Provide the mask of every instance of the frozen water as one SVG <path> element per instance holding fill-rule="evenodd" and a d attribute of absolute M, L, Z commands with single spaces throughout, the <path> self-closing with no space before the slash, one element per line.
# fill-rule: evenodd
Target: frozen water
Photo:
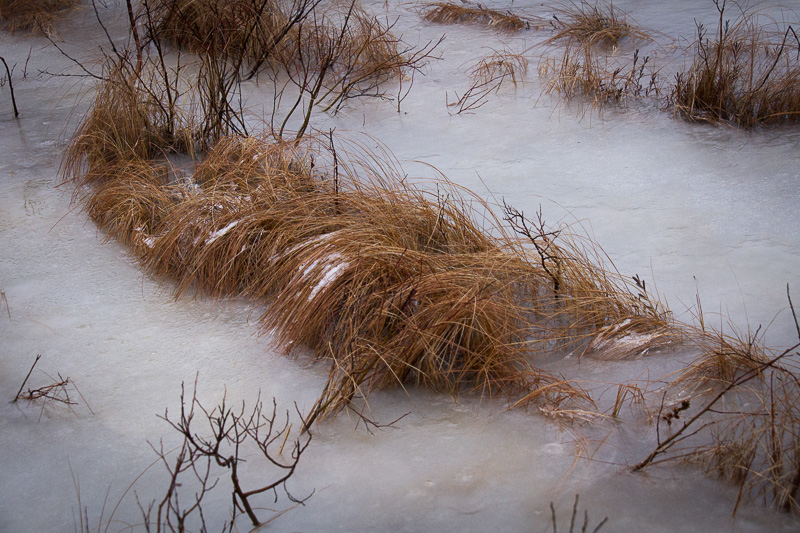
<path fill-rule="evenodd" d="M 171 298 L 172 286 L 145 275 L 123 247 L 106 239 L 71 201 L 71 186 L 57 186 L 60 157 L 87 100 L 74 107 L 88 86 L 81 80 L 38 73 L 77 73 L 73 65 L 42 37 L 1 34 L 0 50 L 14 70 L 14 85 L 22 117 L 13 119 L 7 85 L 0 92 L 0 288 L 7 296 L 10 319 L 0 301 L 0 392 L 12 400 L 36 354 L 43 356 L 27 385 L 42 386 L 58 373 L 75 381 L 84 399 L 72 409 L 0 402 L 0 531 L 72 531 L 79 511 L 75 484 L 94 528 L 106 498 L 105 519 L 127 488 L 156 458 L 147 443 L 177 445 L 176 435 L 157 415 L 179 408 L 180 383 L 198 381 L 198 398 L 210 408 L 226 393 L 232 403 L 276 396 L 282 409 L 310 410 L 328 375 L 302 355 L 292 360 L 270 346 L 269 335 L 257 336 L 258 304 L 238 299 Z M 420 22 L 415 5 L 378 2 L 367 7 L 397 21 L 396 30 L 412 45 L 448 37 L 400 107 L 380 101 L 354 102 L 336 115 L 318 115 L 313 123 L 319 130 L 366 131 L 390 147 L 412 177 L 434 175 L 429 165 L 488 199 L 503 199 L 530 214 L 541 206 L 548 222 L 578 222 L 601 244 L 622 273 L 644 277 L 661 292 L 681 318 L 699 290 L 706 312 L 720 311 L 743 328 L 767 325 L 786 304 L 786 283 L 799 288 L 800 225 L 796 208 L 800 130 L 787 127 L 748 132 L 681 122 L 651 104 L 587 115 L 542 96 L 536 73 L 537 44 L 548 34 L 531 31 L 509 38 L 478 27 L 439 26 Z M 321 423 L 290 487 L 297 496 L 317 490 L 305 506 L 291 510 L 267 526 L 276 531 L 548 531 L 552 500 L 564 530 L 576 492 L 593 525 L 608 515 L 607 531 L 797 531 L 797 521 L 755 506 L 745 506 L 731 519 L 736 489 L 689 468 L 671 467 L 636 476 L 625 471 L 653 447 L 653 428 L 632 415 L 630 423 L 599 430 L 557 425 L 535 412 L 506 411 L 503 399 L 451 398 L 411 388 L 369 397 L 375 419 L 386 422 L 410 412 L 393 427 L 371 435 L 346 416 Z M 482 55 L 503 47 L 526 52 L 532 63 L 526 81 L 516 89 L 504 88 L 473 114 L 452 115 L 445 102 L 470 86 L 466 71 Z M 666 374 L 691 357 L 680 352 L 617 363 L 553 357 L 540 363 L 571 378 L 587 380 L 603 404 L 614 400 L 602 384 Z M 711 1 L 615 1 L 641 25 L 675 36 L 691 37 L 695 20 L 715 23 Z M 89 8 L 73 12 L 61 26 L 64 51 L 89 62 L 104 39 Z M 162 496 L 167 476 L 157 464 L 132 486 L 143 503 Z M 766 332 L 769 345 L 791 344 L 794 326 L 784 310 Z M 131 492 L 121 502 L 110 531 L 141 520 Z M 205 510 L 210 524 L 225 520 L 230 499 L 221 487 Z M 112 4 L 102 11 L 114 36 L 124 36 L 124 11 Z M 250 82 L 248 108 L 259 110 L 268 89 Z M 541 3 L 516 2 L 511 7 L 549 17 Z M 594 460 L 574 458 L 579 447 Z M 280 510 L 292 506 L 284 497 L 274 507 Z"/>

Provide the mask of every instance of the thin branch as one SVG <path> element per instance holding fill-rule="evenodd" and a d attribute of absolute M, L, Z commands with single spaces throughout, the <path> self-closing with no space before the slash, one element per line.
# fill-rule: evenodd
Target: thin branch
<path fill-rule="evenodd" d="M 19 118 L 19 112 L 17 107 L 11 74 L 11 72 L 5 59 L 0 55 L 0 59 L 5 67 L 7 75 L 11 96 L 13 108 L 14 110 L 15 118 Z"/>

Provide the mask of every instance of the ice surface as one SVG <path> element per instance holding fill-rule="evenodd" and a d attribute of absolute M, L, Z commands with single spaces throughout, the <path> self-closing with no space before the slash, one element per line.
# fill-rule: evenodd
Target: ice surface
<path fill-rule="evenodd" d="M 156 459 L 147 442 L 173 447 L 178 438 L 157 415 L 177 410 L 181 383 L 198 381 L 198 397 L 209 407 L 225 395 L 234 402 L 276 397 L 282 409 L 310 410 L 327 378 L 327 370 L 301 354 L 293 360 L 271 346 L 269 335 L 257 336 L 258 305 L 244 300 L 172 297 L 172 285 L 145 275 L 123 247 L 107 240 L 71 202 L 71 186 L 58 186 L 57 169 L 66 143 L 88 101 L 75 102 L 88 88 L 84 80 L 38 73 L 77 73 L 73 65 L 42 37 L 1 34 L 0 52 L 15 69 L 14 84 L 21 118 L 14 120 L 7 86 L 0 89 L 0 284 L 12 317 L 0 306 L 0 467 L 0 531 L 73 531 L 79 496 L 94 529 L 107 496 L 105 519 L 129 485 Z M 528 78 L 516 91 L 506 88 L 472 115 L 451 115 L 445 99 L 468 88 L 468 65 L 493 49 L 527 50 L 546 36 L 535 31 L 507 37 L 476 27 L 439 26 L 420 22 L 413 4 L 368 2 L 369 9 L 398 19 L 396 29 L 412 45 L 448 37 L 400 107 L 378 101 L 355 102 L 334 116 L 317 116 L 313 124 L 322 131 L 366 131 L 392 149 L 411 177 L 434 175 L 428 164 L 488 199 L 503 199 L 530 214 L 541 206 L 549 223 L 579 221 L 605 249 L 622 273 L 640 275 L 658 288 L 681 318 L 699 290 L 706 312 L 722 311 L 743 328 L 767 325 L 786 304 L 786 283 L 799 288 L 800 231 L 797 190 L 800 131 L 796 127 L 749 131 L 684 123 L 649 104 L 590 117 L 542 96 L 533 47 Z M 394 427 L 369 434 L 347 415 L 318 425 L 313 441 L 290 485 L 296 496 L 317 490 L 305 506 L 291 510 L 265 528 L 275 531 L 551 531 L 549 501 L 554 501 L 562 531 L 577 492 L 594 525 L 608 515 L 605 531 L 797 531 L 797 521 L 755 506 L 745 506 L 731 519 L 736 489 L 687 467 L 655 468 L 645 476 L 626 473 L 625 466 L 641 459 L 654 446 L 653 428 L 633 412 L 627 424 L 598 427 L 560 426 L 536 412 L 506 411 L 504 399 L 452 398 L 412 388 L 370 396 L 374 417 L 384 423 L 410 412 Z M 539 364 L 574 379 L 586 379 L 602 403 L 613 402 L 614 390 L 602 384 L 665 374 L 691 359 L 691 353 L 670 353 L 618 363 L 555 356 Z M 714 23 L 711 1 L 615 1 L 643 26 L 686 38 L 694 34 L 694 19 Z M 43 356 L 28 385 L 41 386 L 57 373 L 72 378 L 94 413 L 81 401 L 72 409 L 10 403 L 37 353 Z M 104 39 L 89 8 L 72 12 L 60 27 L 64 50 L 87 62 Z M 157 464 L 132 486 L 143 503 L 162 496 L 166 476 Z M 792 343 L 793 327 L 784 311 L 770 327 L 766 339 L 772 346 Z M 130 492 L 117 508 L 111 532 L 141 520 Z M 227 519 L 230 497 L 221 487 L 205 510 L 210 524 Z M 114 36 L 123 37 L 124 10 L 112 3 L 102 11 Z M 272 101 L 251 81 L 248 105 L 254 113 Z M 546 16 L 540 2 L 507 4 Z M 285 498 L 262 503 L 279 510 L 292 506 Z M 593 459 L 574 459 L 580 447 Z M 251 481 L 265 472 L 248 472 Z M 26 79 L 21 75 L 30 52 Z"/>

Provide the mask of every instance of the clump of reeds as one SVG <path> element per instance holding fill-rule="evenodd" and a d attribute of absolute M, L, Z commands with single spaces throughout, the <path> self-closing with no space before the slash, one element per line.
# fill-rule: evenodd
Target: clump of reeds
<path fill-rule="evenodd" d="M 194 151 L 199 134 L 192 125 L 193 119 L 187 112 L 190 106 L 182 107 L 173 91 L 165 102 L 159 98 L 170 89 L 171 80 L 160 75 L 156 65 L 148 62 L 137 68 L 125 54 L 117 58 L 108 58 L 90 110 L 73 136 L 62 165 L 62 174 L 66 177 L 79 178 L 83 181 L 101 179 L 109 174 L 107 165 L 134 160 L 149 160 L 170 151 Z"/>
<path fill-rule="evenodd" d="M 785 27 L 774 21 L 767 22 L 755 11 L 744 12 L 732 22 L 725 19 L 725 3 L 716 2 L 719 13 L 718 28 L 711 38 L 704 25 L 698 23 L 696 39 L 693 44 L 693 60 L 689 67 L 676 75 L 674 87 L 670 99 L 677 113 L 691 120 L 733 124 L 745 128 L 757 125 L 797 121 L 800 115 L 800 40 L 792 26 Z"/>
<path fill-rule="evenodd" d="M 508 50 L 504 50 L 500 52 L 496 51 L 488 56 L 482 58 L 469 70 L 469 75 L 475 84 L 487 84 L 496 81 L 501 82 L 509 78 L 516 87 L 518 79 L 523 79 L 527 72 L 528 64 L 527 58 L 522 54 Z"/>
<path fill-rule="evenodd" d="M 58 34 L 55 27 L 57 17 L 78 4 L 80 0 L 0 0 L 0 23 L 3 29 L 12 33 L 19 31 L 33 31 L 38 30 L 52 38 L 56 38 Z"/>
<path fill-rule="evenodd" d="M 579 100 L 590 105 L 593 109 L 600 108 L 607 104 L 621 104 L 630 98 L 658 95 L 660 86 L 649 56 L 641 57 L 638 48 L 629 56 L 616 54 L 621 41 L 652 41 L 649 33 L 628 21 L 626 14 L 609 3 L 599 2 L 592 4 L 585 2 L 559 7 L 554 18 L 558 32 L 543 43 L 550 51 L 563 43 L 564 49 L 560 58 L 544 54 L 539 65 L 539 75 L 547 80 L 544 94 L 555 94 L 562 100 L 568 102 Z"/>
<path fill-rule="evenodd" d="M 253 61 L 269 61 L 287 51 L 285 40 L 290 33 L 298 31 L 291 16 L 303 16 L 318 2 L 302 1 L 296 4 L 296 12 L 286 13 L 281 2 L 269 0 L 158 0 L 147 5 L 148 24 L 155 34 L 199 54 L 212 53 L 216 56 L 237 58 L 243 56 Z"/>
<path fill-rule="evenodd" d="M 489 219 L 479 226 L 463 192 L 447 182 L 439 183 L 437 195 L 406 184 L 394 167 L 374 154 L 360 158 L 318 136 L 291 143 L 237 136 L 222 139 L 184 181 L 172 179 L 164 163 L 129 158 L 107 163 L 104 180 L 85 179 L 89 213 L 111 234 L 129 243 L 153 272 L 177 280 L 177 293 L 192 289 L 212 294 L 248 295 L 270 303 L 261 322 L 282 346 L 306 345 L 331 366 L 331 377 L 311 418 L 339 411 L 356 397 L 377 389 L 413 383 L 444 391 L 478 390 L 484 394 L 517 393 L 518 405 L 540 404 L 553 414 L 566 413 L 564 402 L 592 403 L 589 395 L 567 380 L 550 375 L 532 365 L 529 356 L 543 350 L 585 342 L 614 324 L 635 319 L 637 332 L 664 323 L 664 317 L 645 310 L 630 283 L 595 264 L 579 247 L 553 242 L 556 233 L 546 232 L 540 220 L 537 232 L 525 232 L 528 222 L 516 211 L 510 228 L 528 237 L 527 244 L 509 235 L 498 220 Z"/>
<path fill-rule="evenodd" d="M 758 498 L 785 511 L 800 513 L 800 370 L 800 342 L 784 350 L 767 349 L 763 345 L 759 327 L 755 332 L 726 334 L 706 327 L 700 311 L 698 328 L 685 328 L 687 343 L 700 349 L 699 357 L 679 374 L 663 397 L 656 422 L 657 428 L 665 424 L 655 449 L 634 467 L 635 472 L 659 463 L 678 460 L 698 461 L 710 472 L 730 480 L 740 488 L 735 509 L 745 497 Z M 789 303 L 800 341 L 800 328 L 790 296 Z M 676 400 L 672 405 L 665 405 L 666 394 L 671 391 Z"/>
<path fill-rule="evenodd" d="M 448 106 L 457 107 L 456 114 L 475 111 L 486 103 L 490 94 L 498 92 L 507 79 L 516 87 L 518 80 L 522 81 L 527 73 L 528 61 L 524 55 L 507 50 L 503 50 L 482 58 L 474 65 L 470 69 L 468 73 L 472 83 L 470 87 L 454 102 L 448 104 Z"/>
<path fill-rule="evenodd" d="M 430 22 L 445 24 L 476 24 L 511 33 L 530 28 L 533 19 L 515 14 L 510 11 L 502 12 L 490 9 L 475 3 L 474 7 L 464 3 L 442 2 L 426 4 L 423 18 Z"/>
<path fill-rule="evenodd" d="M 561 6 L 556 8 L 553 16 L 557 30 L 556 34 L 545 42 L 551 44 L 557 41 L 565 41 L 569 43 L 579 43 L 584 46 L 615 46 L 623 39 L 642 41 L 651 41 L 652 39 L 648 32 L 628 21 L 628 15 L 613 5 L 613 0 L 607 3 L 603 0 L 597 0 L 594 4 L 584 1 Z"/>
<path fill-rule="evenodd" d="M 598 53 L 592 46 L 573 45 L 566 48 L 560 58 L 544 57 L 539 64 L 539 75 L 547 80 L 544 92 L 549 95 L 554 94 L 567 103 L 577 100 L 599 109 L 608 104 L 623 104 L 631 98 L 659 96 L 661 88 L 657 72 L 651 68 L 650 56 L 641 58 L 637 49 L 630 60 Z"/>

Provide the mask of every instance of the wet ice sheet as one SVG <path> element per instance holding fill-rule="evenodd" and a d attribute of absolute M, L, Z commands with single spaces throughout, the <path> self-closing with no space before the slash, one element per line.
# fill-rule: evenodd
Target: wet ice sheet
<path fill-rule="evenodd" d="M 259 311 L 244 300 L 171 299 L 172 286 L 144 276 L 122 247 L 105 241 L 85 215 L 71 207 L 69 187 L 55 188 L 58 161 L 71 127 L 64 127 L 81 86 L 33 75 L 15 84 L 22 119 L 12 120 L 7 93 L 0 93 L 0 153 L 11 154 L 0 161 L 0 288 L 8 297 L 11 319 L 0 308 L 0 390 L 6 399 L 13 397 L 36 354 L 42 354 L 39 370 L 71 377 L 93 410 L 80 403 L 71 411 L 58 407 L 40 412 L 38 406 L 0 404 L 0 531 L 71 531 L 78 506 L 72 471 L 93 524 L 107 495 L 112 508 L 129 484 L 156 459 L 147 442 L 177 443 L 167 426 L 156 415 L 177 409 L 181 382 L 192 383 L 199 372 L 199 398 L 210 407 L 226 393 L 234 401 L 276 396 L 283 408 L 310 409 L 328 374 L 302 357 L 291 361 L 269 346 L 269 338 L 253 336 Z M 534 35 L 502 39 L 485 30 L 420 24 L 404 6 L 397 27 L 410 39 L 431 40 L 446 31 L 441 60 L 417 80 L 399 115 L 391 106 L 374 101 L 347 109 L 335 117 L 319 117 L 318 128 L 365 129 L 389 146 L 413 175 L 429 172 L 416 159 L 436 166 L 450 178 L 486 196 L 503 197 L 530 214 L 541 203 L 547 220 L 579 220 L 595 234 L 622 272 L 654 278 L 676 312 L 700 290 L 708 310 L 724 309 L 740 323 L 759 324 L 785 305 L 785 283 L 797 284 L 798 234 L 796 182 L 799 135 L 794 128 L 751 133 L 682 123 L 651 107 L 579 120 L 574 111 L 540 98 L 534 67 L 521 89 L 502 92 L 474 115 L 451 116 L 445 104 L 447 93 L 465 88 L 463 66 L 502 42 L 522 50 L 540 38 Z M 626 473 L 624 466 L 640 459 L 652 447 L 652 427 L 642 424 L 582 431 L 558 426 L 536 413 L 506 412 L 503 400 L 461 399 L 412 390 L 372 396 L 374 415 L 384 423 L 410 411 L 395 427 L 369 435 L 347 416 L 321 425 L 291 487 L 298 496 L 317 489 L 305 507 L 294 509 L 269 526 L 274 531 L 363 530 L 549 531 L 549 501 L 555 501 L 561 525 L 568 520 L 573 495 L 578 492 L 593 524 L 608 515 L 607 531 L 730 531 L 735 490 L 692 470 L 663 469 L 639 477 Z M 602 382 L 634 379 L 647 369 L 654 376 L 666 374 L 688 356 L 674 353 L 620 364 L 574 360 L 542 362 L 572 377 Z M 712 12 L 695 2 L 619 4 L 645 26 L 657 21 L 665 31 L 693 31 L 691 19 Z M 21 66 L 33 46 L 29 71 L 66 69 L 66 61 L 41 38 L 2 36 L 3 56 Z M 796 522 L 755 507 L 746 507 L 732 524 L 735 531 L 796 530 Z M 62 32 L 70 48 L 88 56 L 97 31 L 89 12 L 74 13 Z M 144 501 L 163 495 L 164 473 L 154 466 L 134 487 Z M 229 497 L 220 491 L 207 508 L 210 523 L 226 519 Z M 592 451 L 608 430 L 610 445 L 594 455 L 598 461 L 573 461 L 579 444 Z M 114 517 L 134 524 L 140 519 L 134 500 L 127 498 Z M 793 334 L 785 319 L 770 330 L 775 343 L 788 343 Z M 49 383 L 47 376 L 36 370 L 29 385 Z M 275 509 L 291 506 L 283 499 Z"/>

